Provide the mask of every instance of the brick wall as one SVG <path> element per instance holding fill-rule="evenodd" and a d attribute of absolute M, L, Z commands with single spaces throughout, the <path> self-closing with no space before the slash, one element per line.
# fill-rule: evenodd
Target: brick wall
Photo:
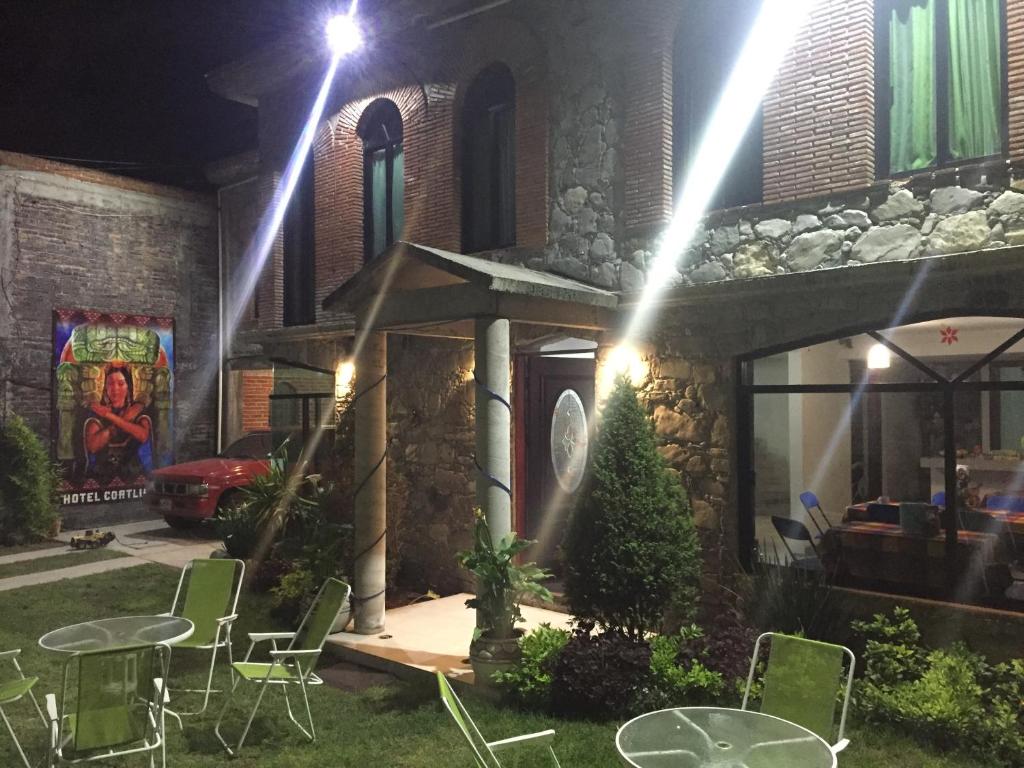
<path fill-rule="evenodd" d="M 0 153 L 0 283 L 4 288 L 0 308 L 0 412 L 15 410 L 49 443 L 51 435 L 53 359 L 53 310 L 62 308 L 169 317 L 175 320 L 175 360 L 174 377 L 175 453 L 178 460 L 201 456 L 213 451 L 215 434 L 218 293 L 216 204 L 210 197 L 9 153 Z"/>
<path fill-rule="evenodd" d="M 254 370 L 252 371 L 242 371 L 241 415 L 242 427 L 242 434 L 270 429 L 270 402 L 269 397 L 274 387 L 274 370 Z"/>
<path fill-rule="evenodd" d="M 1007 68 L 1008 94 L 1008 154 L 1014 161 L 1024 159 L 1024 0 L 1006 0 L 1007 20 Z"/>
<path fill-rule="evenodd" d="M 869 185 L 874 179 L 874 12 L 872 0 L 827 0 L 820 2 L 784 60 L 777 78 L 764 101 L 764 201 L 773 202 Z"/>

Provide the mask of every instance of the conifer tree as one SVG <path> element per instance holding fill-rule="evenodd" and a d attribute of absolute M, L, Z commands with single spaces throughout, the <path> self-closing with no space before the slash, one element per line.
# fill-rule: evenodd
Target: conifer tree
<path fill-rule="evenodd" d="M 684 607 L 695 599 L 700 572 L 699 544 L 685 491 L 658 453 L 652 425 L 639 403 L 634 389 L 624 377 L 619 377 L 607 402 L 597 432 L 591 466 L 571 518 L 563 548 L 566 556 L 566 593 L 572 613 L 581 620 L 597 622 L 605 628 L 639 638 L 644 632 L 658 630 L 667 609 Z"/>

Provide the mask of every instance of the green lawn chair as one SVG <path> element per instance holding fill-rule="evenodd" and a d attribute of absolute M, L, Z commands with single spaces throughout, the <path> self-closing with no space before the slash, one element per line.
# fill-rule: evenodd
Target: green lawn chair
<path fill-rule="evenodd" d="M 502 768 L 494 753 L 520 746 L 547 746 L 551 758 L 556 768 L 561 768 L 551 743 L 555 736 L 555 730 L 550 730 L 518 736 L 488 743 L 483 737 L 463 705 L 454 692 L 449 682 L 441 672 L 437 672 L 441 701 L 456 723 L 468 742 L 473 754 L 478 768 Z"/>
<path fill-rule="evenodd" d="M 168 698 L 165 684 L 169 650 L 165 645 L 147 645 L 72 654 L 65 663 L 60 712 L 54 694 L 47 694 L 46 701 L 50 734 L 48 766 L 106 759 L 116 756 L 148 753 L 150 768 L 155 766 L 156 752 L 160 752 L 161 766 L 166 766 L 164 706 Z"/>
<path fill-rule="evenodd" d="M 204 688 L 188 689 L 170 689 L 183 693 L 202 693 L 203 697 L 201 708 L 191 711 L 175 711 L 176 715 L 198 715 L 206 711 L 211 693 L 218 692 L 211 689 L 218 649 L 226 648 L 230 666 L 232 662 L 231 635 L 232 622 L 237 618 L 237 605 L 244 577 L 245 567 L 241 560 L 229 559 L 197 559 L 189 562 L 182 571 L 169 615 L 192 620 L 195 630 L 189 638 L 176 644 L 175 650 L 190 649 L 210 652 L 210 660 L 207 680 Z"/>
<path fill-rule="evenodd" d="M 313 671 L 324 644 L 339 611 L 349 598 L 351 587 L 332 577 L 323 584 L 296 632 L 249 633 L 250 645 L 244 661 L 232 664 L 236 675 L 231 692 L 218 717 L 215 727 L 215 734 L 229 754 L 233 756 L 241 749 L 265 693 L 269 685 L 279 685 L 284 693 L 289 718 L 310 741 L 315 741 L 315 730 L 309 703 L 307 686 L 323 684 L 321 679 Z M 250 715 L 234 751 L 220 732 L 223 719 L 234 697 L 234 693 L 240 681 L 257 684 L 261 687 Z M 308 722 L 308 729 L 296 719 L 292 711 L 288 691 L 289 686 L 298 686 L 301 690 Z M 271 646 L 269 663 L 250 662 L 255 645 L 268 640 Z M 278 641 L 289 640 L 286 649 L 278 649 Z"/>
<path fill-rule="evenodd" d="M 856 657 L 847 647 L 776 633 L 766 633 L 759 636 L 756 641 L 741 709 L 747 709 L 762 641 L 770 639 L 769 661 L 764 675 L 760 712 L 787 720 L 808 729 L 826 741 L 835 755 L 847 747 L 850 741 L 844 737 L 845 725 L 853 682 Z M 836 742 L 832 742 L 836 705 L 842 695 L 842 707 Z M 848 661 L 848 671 L 843 675 L 844 655 Z"/>
<path fill-rule="evenodd" d="M 37 677 L 25 677 L 17 659 L 21 652 L 19 649 L 0 652 L 0 661 L 9 661 L 13 666 L 16 676 L 12 679 L 0 681 L 0 717 L 3 721 L 14 742 L 16 748 L 26 768 L 32 768 L 3 708 L 6 705 L 17 702 L 27 694 L 31 699 L 40 718 L 45 726 L 47 721 L 40 708 L 32 690 L 38 679 Z"/>

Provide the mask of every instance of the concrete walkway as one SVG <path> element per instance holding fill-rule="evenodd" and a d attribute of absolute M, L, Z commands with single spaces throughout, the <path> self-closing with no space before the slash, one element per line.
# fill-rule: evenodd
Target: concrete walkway
<path fill-rule="evenodd" d="M 128 556 L 0 579 L 0 592 L 4 591 L 129 568 L 148 563 L 156 563 L 179 569 L 192 559 L 209 557 L 210 553 L 219 547 L 219 542 L 214 538 L 169 528 L 160 520 L 147 520 L 102 528 L 113 532 L 117 538 L 107 546 Z M 69 547 L 58 546 L 0 557 L 0 564 L 20 562 L 76 552 Z M 66 542 L 82 531 L 64 531 L 57 539 Z"/>
<path fill-rule="evenodd" d="M 465 607 L 465 602 L 472 594 L 456 594 L 448 597 L 416 603 L 387 611 L 385 617 L 385 631 L 378 635 L 360 635 L 346 632 L 329 635 L 326 645 L 339 657 L 355 664 L 388 672 L 399 677 L 439 671 L 454 679 L 469 683 L 473 682 L 473 672 L 468 662 L 469 648 L 475 625 L 475 612 Z M 521 606 L 525 622 L 517 626 L 529 631 L 543 622 L 557 628 L 569 629 L 570 615 L 542 608 Z"/>

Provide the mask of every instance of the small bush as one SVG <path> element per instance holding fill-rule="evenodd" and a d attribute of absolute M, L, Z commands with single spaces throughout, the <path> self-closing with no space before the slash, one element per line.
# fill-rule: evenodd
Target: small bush
<path fill-rule="evenodd" d="M 0 471 L 0 545 L 12 545 L 44 538 L 49 535 L 58 518 L 57 495 L 59 476 L 41 441 L 24 420 L 15 414 L 10 414 L 0 426 L 0 454 L 3 465 Z"/>
<path fill-rule="evenodd" d="M 621 718 L 633 715 L 642 710 L 642 702 L 650 688 L 651 668 L 651 647 L 645 640 L 632 638 L 620 632 L 608 631 L 592 635 L 593 624 L 581 622 L 560 654 L 554 668 L 552 684 L 552 709 L 559 715 L 594 719 Z"/>
<path fill-rule="evenodd" d="M 871 621 L 854 623 L 854 627 L 865 639 L 865 674 L 857 689 L 855 702 L 860 715 L 870 722 L 900 723 L 922 740 L 951 749 L 963 749 L 993 765 L 1024 766 L 1024 660 L 993 666 L 962 644 L 955 644 L 950 649 L 928 651 L 920 642 L 920 634 L 908 611 L 897 607 L 891 616 L 877 615 Z"/>
<path fill-rule="evenodd" d="M 260 519 L 258 511 L 249 506 L 242 503 L 237 503 L 228 506 L 220 511 L 213 521 L 215 532 L 223 541 L 225 550 L 231 557 L 245 560 L 252 556 L 259 542 L 261 531 Z"/>
<path fill-rule="evenodd" d="M 277 586 L 271 588 L 272 602 L 271 613 L 277 619 L 288 625 L 296 625 L 309 608 L 319 586 L 312 572 L 304 568 L 298 568 L 282 576 Z"/>
<path fill-rule="evenodd" d="M 708 668 L 705 664 L 707 657 L 693 658 L 691 654 L 681 654 L 682 649 L 703 637 L 703 632 L 695 624 L 676 635 L 655 636 L 650 640 L 651 654 L 650 669 L 651 673 L 650 688 L 644 702 L 644 708 L 650 710 L 679 706 L 694 706 L 718 703 L 726 687 L 726 681 L 722 674 Z"/>
<path fill-rule="evenodd" d="M 635 391 L 624 377 L 620 377 L 607 403 L 596 440 L 592 463 L 570 520 L 564 546 L 566 561 L 566 595 L 573 614 L 582 620 L 599 624 L 607 631 L 623 632 L 638 641 L 646 632 L 660 630 L 667 610 L 691 607 L 695 599 L 700 571 L 699 545 L 687 499 L 677 476 L 669 471 L 657 450 L 652 424 L 638 402 Z"/>
<path fill-rule="evenodd" d="M 513 703 L 527 709 L 548 710 L 551 704 L 551 689 L 555 664 L 569 640 L 569 634 L 566 630 L 556 629 L 545 623 L 524 636 L 520 642 L 522 657 L 514 668 L 508 671 L 495 673 L 493 679 Z"/>

